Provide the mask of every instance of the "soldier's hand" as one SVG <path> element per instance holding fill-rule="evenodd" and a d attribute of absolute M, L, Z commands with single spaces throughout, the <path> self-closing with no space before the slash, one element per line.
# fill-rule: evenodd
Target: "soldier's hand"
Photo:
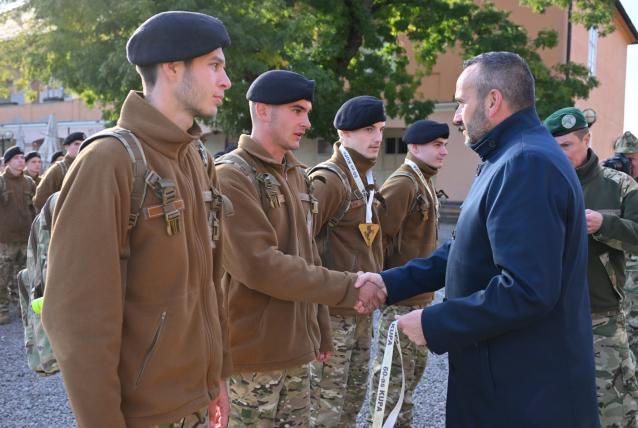
<path fill-rule="evenodd" d="M 601 213 L 590 209 L 586 209 L 586 215 L 587 233 L 590 234 L 596 233 L 600 228 L 602 226 L 603 218 Z"/>
<path fill-rule="evenodd" d="M 361 314 L 366 314 L 370 313 L 380 305 L 384 303 L 387 297 L 387 293 L 383 279 L 379 274 L 358 272 L 358 277 L 355 283 L 355 287 L 360 289 L 358 300 L 354 308 Z"/>
<path fill-rule="evenodd" d="M 209 406 L 209 410 L 210 428 L 225 428 L 228 426 L 228 422 L 230 410 L 230 405 L 226 381 L 222 379 L 219 383 L 219 395 Z"/>
<path fill-rule="evenodd" d="M 321 352 L 317 355 L 316 360 L 317 362 L 324 363 L 328 361 L 332 354 L 330 353 L 332 352 Z"/>
<path fill-rule="evenodd" d="M 426 346 L 426 341 L 421 322 L 422 309 L 420 310 L 415 310 L 402 316 L 395 316 L 395 319 L 398 320 L 397 326 L 414 344 L 421 346 Z"/>

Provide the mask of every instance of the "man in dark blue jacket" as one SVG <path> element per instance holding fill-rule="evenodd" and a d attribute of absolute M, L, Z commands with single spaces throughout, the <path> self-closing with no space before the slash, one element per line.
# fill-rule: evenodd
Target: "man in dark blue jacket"
<path fill-rule="evenodd" d="M 482 158 L 475 180 L 464 202 L 455 232 L 455 239 L 439 248 L 430 258 L 413 260 L 404 266 L 377 274 L 367 273 L 360 276 L 357 286 L 368 281 L 387 286 L 389 304 L 420 293 L 446 287 L 445 302 L 399 317 L 399 329 L 417 344 L 426 344 L 436 354 L 449 353 L 447 427 L 531 428 L 536 427 L 586 428 L 599 426 L 596 404 L 590 308 L 587 284 L 587 239 L 582 191 L 573 168 L 540 122 L 535 109 L 534 81 L 526 62 L 516 54 L 505 52 L 489 52 L 468 60 L 457 82 L 455 97 L 459 104 L 453 122 L 465 128 L 466 144 Z"/>

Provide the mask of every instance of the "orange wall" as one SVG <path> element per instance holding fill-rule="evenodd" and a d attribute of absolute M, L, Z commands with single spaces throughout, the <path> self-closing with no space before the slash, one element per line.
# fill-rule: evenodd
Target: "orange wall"
<path fill-rule="evenodd" d="M 597 47 L 596 76 L 599 81 L 600 85 L 590 93 L 590 97 L 586 100 L 578 100 L 575 105 L 582 109 L 592 107 L 597 113 L 597 122 L 592 128 L 592 147 L 601 159 L 609 157 L 613 150 L 613 142 L 623 131 L 624 116 L 627 45 L 633 42 L 632 37 L 617 11 L 614 14 L 616 31 L 603 38 L 599 37 Z M 588 31 L 583 27 L 579 25 L 573 27 L 573 38 L 572 61 L 587 64 L 588 52 Z"/>

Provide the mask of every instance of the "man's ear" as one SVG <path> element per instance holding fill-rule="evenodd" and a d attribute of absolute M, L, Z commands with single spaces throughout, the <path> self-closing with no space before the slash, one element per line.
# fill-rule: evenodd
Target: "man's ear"
<path fill-rule="evenodd" d="M 170 82 L 174 82 L 178 80 L 180 75 L 183 71 L 184 65 L 184 61 L 177 61 L 173 62 L 162 63 L 158 65 L 158 75 L 160 75 Z"/>
<path fill-rule="evenodd" d="M 492 88 L 489 92 L 486 98 L 486 117 L 491 118 L 499 112 L 503 104 L 504 100 L 501 91 Z"/>
<path fill-rule="evenodd" d="M 267 122 L 270 120 L 271 114 L 271 108 L 272 107 L 267 104 L 258 102 L 255 102 L 255 112 L 257 117 L 260 121 Z"/>

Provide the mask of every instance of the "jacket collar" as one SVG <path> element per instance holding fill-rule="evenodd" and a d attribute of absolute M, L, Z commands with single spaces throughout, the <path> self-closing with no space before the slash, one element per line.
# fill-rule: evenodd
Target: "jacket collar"
<path fill-rule="evenodd" d="M 352 149 L 348 148 L 344 146 L 344 147 L 350 155 L 360 175 L 364 176 L 376 163 L 376 159 L 374 160 L 368 159 L 363 156 L 359 153 Z M 338 141 L 333 144 L 333 154 L 330 159 L 331 161 L 336 163 L 348 170 L 347 165 L 338 147 L 341 146 L 341 142 Z"/>
<path fill-rule="evenodd" d="M 281 163 L 273 158 L 262 146 L 246 134 L 242 134 L 239 139 L 238 146 L 240 148 L 261 161 L 274 167 L 280 168 L 285 165 L 286 170 L 296 167 L 300 167 L 305 168 L 305 166 L 289 151 L 285 153 L 283 162 Z"/>
<path fill-rule="evenodd" d="M 121 115 L 117 125 L 130 130 L 150 146 L 169 158 L 176 159 L 179 151 L 183 146 L 199 139 L 202 133 L 200 128 L 195 121 L 192 127 L 186 132 L 182 130 L 173 122 L 146 101 L 142 93 L 134 91 L 130 91 L 122 107 Z"/>
<path fill-rule="evenodd" d="M 576 168 L 576 172 L 579 179 L 582 183 L 586 183 L 592 180 L 598 176 L 602 171 L 602 170 L 599 164 L 597 155 L 590 149 L 588 149 L 586 161 L 579 167 Z"/>
<path fill-rule="evenodd" d="M 475 151 L 481 158 L 484 162 L 494 152 L 503 149 L 513 136 L 520 133 L 523 130 L 541 125 L 540 120 L 534 107 L 528 107 L 513 114 L 494 127 L 491 131 L 479 141 L 471 146 L 471 149 Z"/>
<path fill-rule="evenodd" d="M 438 173 L 438 169 L 433 168 L 424 162 L 420 160 L 414 156 L 410 153 L 406 154 L 406 158 L 414 162 L 419 168 L 426 178 L 430 178 Z"/>

